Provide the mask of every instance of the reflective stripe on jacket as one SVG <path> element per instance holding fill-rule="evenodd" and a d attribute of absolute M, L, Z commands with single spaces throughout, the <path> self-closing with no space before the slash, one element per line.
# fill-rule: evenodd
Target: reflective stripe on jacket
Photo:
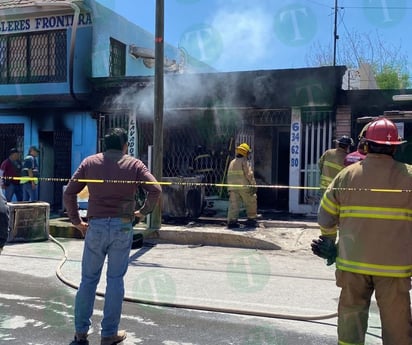
<path fill-rule="evenodd" d="M 32 181 L 36 184 L 38 184 L 38 178 L 39 174 L 37 161 L 36 158 L 29 154 L 24 159 L 22 172 L 20 182 L 22 184 Z M 31 177 L 30 178 L 28 170 L 31 170 L 33 176 Z"/>
<path fill-rule="evenodd" d="M 339 173 L 323 195 L 318 214 L 318 221 L 323 235 L 334 236 L 339 235 L 338 256 L 336 263 L 337 269 L 362 274 L 393 277 L 412 277 L 412 166 L 398 162 L 388 155 L 369 153 L 363 161 L 351 165 Z"/>
<path fill-rule="evenodd" d="M 333 179 L 344 167 L 344 161 L 347 154 L 346 149 L 340 148 L 330 149 L 323 153 L 319 160 L 318 165 L 320 172 L 320 188 L 326 189 Z"/>
<path fill-rule="evenodd" d="M 228 169 L 227 177 L 228 189 L 239 188 L 242 186 L 251 185 L 256 185 L 253 171 L 246 157 L 239 158 L 241 157 L 235 157 L 230 163 Z M 229 186 L 233 184 L 235 186 Z"/>

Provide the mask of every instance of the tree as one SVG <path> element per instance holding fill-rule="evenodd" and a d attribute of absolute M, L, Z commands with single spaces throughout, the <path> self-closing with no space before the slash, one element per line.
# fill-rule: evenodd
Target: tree
<path fill-rule="evenodd" d="M 380 73 L 376 74 L 375 77 L 377 83 L 380 89 L 404 89 L 410 87 L 409 76 L 407 73 L 401 73 L 397 70 L 390 66 L 384 66 Z"/>
<path fill-rule="evenodd" d="M 402 53 L 401 44 L 397 46 L 390 42 L 384 41 L 378 32 L 372 33 L 360 33 L 353 30 L 350 32 L 346 31 L 346 33 L 340 37 L 337 46 L 336 59 L 337 65 L 344 65 L 350 68 L 359 68 L 360 63 L 366 63 L 371 66 L 378 86 L 382 89 L 402 89 L 410 87 L 410 76 L 406 67 L 408 58 L 406 54 Z M 310 66 L 329 66 L 333 65 L 333 52 L 330 46 L 323 45 L 319 42 L 315 42 L 310 48 L 306 56 L 306 63 Z"/>

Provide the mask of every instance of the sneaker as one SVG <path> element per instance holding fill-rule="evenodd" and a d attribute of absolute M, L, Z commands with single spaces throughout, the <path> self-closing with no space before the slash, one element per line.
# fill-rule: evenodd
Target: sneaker
<path fill-rule="evenodd" d="M 116 335 L 109 336 L 105 337 L 101 337 L 101 345 L 114 345 L 119 343 L 126 339 L 127 335 L 125 330 L 119 330 Z"/>
<path fill-rule="evenodd" d="M 227 228 L 230 229 L 235 229 L 240 227 L 240 223 L 238 222 L 230 222 L 227 224 Z"/>
<path fill-rule="evenodd" d="M 88 338 L 87 340 L 88 334 L 86 333 L 78 333 L 76 332 L 74 337 L 74 341 L 78 344 L 84 344 L 84 345 L 88 344 Z"/>

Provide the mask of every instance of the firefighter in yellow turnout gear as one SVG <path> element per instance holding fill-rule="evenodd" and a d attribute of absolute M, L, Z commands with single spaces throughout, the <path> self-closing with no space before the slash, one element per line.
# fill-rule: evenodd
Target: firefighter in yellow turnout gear
<path fill-rule="evenodd" d="M 344 135 L 336 141 L 337 147 L 332 149 L 328 149 L 323 153 L 318 162 L 318 166 L 320 171 L 320 189 L 322 194 L 328 186 L 332 181 L 335 176 L 344 168 L 344 161 L 346 156 L 349 152 L 352 145 L 353 147 L 353 140 L 348 136 Z"/>
<path fill-rule="evenodd" d="M 412 166 L 395 161 L 393 157 L 396 147 L 405 142 L 400 140 L 396 126 L 386 118 L 380 118 L 370 124 L 365 133 L 367 155 L 364 160 L 350 165 L 338 174 L 324 193 L 318 213 L 318 222 L 320 226 L 322 240 L 335 241 L 338 234 L 336 261 L 336 285 L 341 288 L 338 309 L 338 345 L 364 345 L 368 324 L 368 316 L 372 293 L 375 293 L 380 314 L 382 329 L 382 341 L 384 345 L 412 345 L 412 327 L 410 294 L 412 270 Z"/>
<path fill-rule="evenodd" d="M 230 163 L 228 169 L 227 178 L 229 197 L 228 215 L 227 217 L 228 223 L 227 225 L 229 229 L 241 227 L 238 221 L 241 201 L 243 203 L 246 209 L 247 219 L 246 225 L 250 227 L 256 227 L 257 209 L 256 181 L 255 180 L 253 171 L 248 160 L 251 150 L 248 144 L 242 142 L 236 149 L 236 156 Z"/>

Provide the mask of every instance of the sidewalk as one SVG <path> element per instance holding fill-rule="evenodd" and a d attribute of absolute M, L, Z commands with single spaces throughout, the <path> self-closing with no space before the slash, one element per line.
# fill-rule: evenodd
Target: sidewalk
<path fill-rule="evenodd" d="M 259 227 L 253 228 L 243 228 L 232 230 L 226 229 L 226 223 L 224 218 L 207 218 L 203 217 L 184 225 L 178 225 L 162 224 L 160 230 L 153 230 L 147 229 L 145 224 L 139 224 L 135 226 L 135 233 L 141 233 L 145 241 L 152 240 L 158 243 L 165 243 L 187 245 L 202 245 L 271 250 L 280 249 L 284 247 L 297 246 L 301 243 L 307 243 L 307 238 L 317 238 L 319 235 L 319 228 L 314 218 L 310 218 L 294 220 L 279 220 L 265 219 L 259 220 Z M 54 218 L 49 220 L 49 225 L 50 233 L 53 237 L 76 238 L 80 239 L 81 235 L 71 224 L 68 218 Z M 282 229 L 282 231 L 272 231 L 275 229 Z"/>

